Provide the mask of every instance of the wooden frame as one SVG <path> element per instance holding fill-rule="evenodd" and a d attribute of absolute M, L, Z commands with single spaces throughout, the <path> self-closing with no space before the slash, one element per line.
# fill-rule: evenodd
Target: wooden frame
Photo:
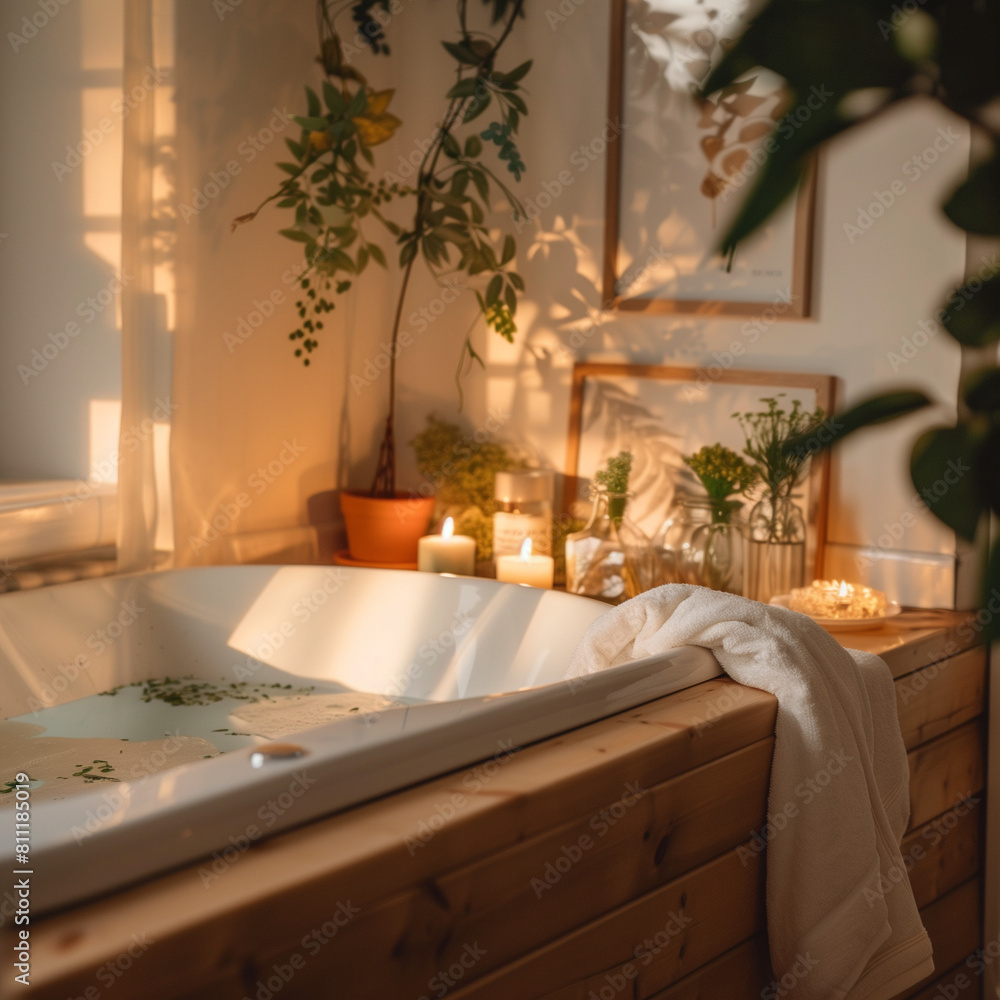
<path fill-rule="evenodd" d="M 602 276 L 603 308 L 658 314 L 689 314 L 731 316 L 745 316 L 759 314 L 770 303 L 758 301 L 667 299 L 620 294 L 617 261 L 621 222 L 621 190 L 624 118 L 624 53 L 626 14 L 629 0 L 611 0 L 610 53 L 610 76 L 608 90 L 608 121 L 619 127 L 609 129 L 605 198 L 605 221 Z M 800 319 L 809 317 L 811 305 L 811 281 L 816 190 L 816 164 L 814 160 L 796 200 L 790 307 L 781 313 L 781 319 Z"/>
<path fill-rule="evenodd" d="M 817 404 L 829 415 L 833 410 L 835 391 L 835 377 L 821 374 L 729 369 L 714 371 L 715 366 L 706 367 L 638 365 L 611 363 L 582 363 L 574 366 L 571 393 L 563 501 L 566 512 L 579 497 L 581 444 L 583 429 L 585 383 L 588 378 L 627 378 L 653 380 L 675 383 L 728 385 L 813 390 Z M 814 577 L 823 577 L 823 563 L 828 521 L 830 456 L 827 450 L 813 457 L 809 478 L 810 495 L 807 521 L 811 537 L 808 549 L 813 558 Z"/>

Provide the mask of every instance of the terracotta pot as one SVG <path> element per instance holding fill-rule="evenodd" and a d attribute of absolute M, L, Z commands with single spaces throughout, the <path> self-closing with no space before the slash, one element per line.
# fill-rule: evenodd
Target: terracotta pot
<path fill-rule="evenodd" d="M 350 554 L 356 560 L 375 563 L 417 563 L 418 539 L 427 533 L 434 507 L 434 498 L 414 497 L 398 491 L 394 499 L 380 498 L 343 491 L 340 498 L 342 512 L 345 520 Z"/>

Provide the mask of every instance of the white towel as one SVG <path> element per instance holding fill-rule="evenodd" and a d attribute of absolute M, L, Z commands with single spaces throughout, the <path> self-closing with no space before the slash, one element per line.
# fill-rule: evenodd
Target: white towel
<path fill-rule="evenodd" d="M 778 706 L 768 808 L 767 843 L 767 917 L 772 963 L 777 981 L 764 995 L 803 1000 L 887 1000 L 933 972 L 931 944 L 922 925 L 898 846 L 909 819 L 907 758 L 898 722 L 891 674 L 883 661 L 873 655 L 844 649 L 832 636 L 804 615 L 698 587 L 677 584 L 660 587 L 620 605 L 594 621 L 573 656 L 567 676 L 578 676 L 685 645 L 708 647 L 734 681 L 775 694 Z"/>

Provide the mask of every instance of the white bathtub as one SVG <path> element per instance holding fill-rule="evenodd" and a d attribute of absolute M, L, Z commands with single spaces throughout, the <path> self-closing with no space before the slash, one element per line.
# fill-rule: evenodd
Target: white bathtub
<path fill-rule="evenodd" d="M 207 681 L 252 679 L 256 683 L 318 684 L 421 700 L 420 704 L 346 718 L 281 739 L 302 749 L 300 759 L 261 760 L 249 746 L 108 788 L 95 786 L 58 801 L 36 802 L 31 809 L 32 912 L 36 914 L 88 898 L 180 864 L 204 858 L 263 836 L 479 761 L 504 758 L 514 749 L 719 675 L 716 660 L 706 650 L 685 648 L 572 682 L 562 679 L 571 654 L 588 625 L 608 607 L 585 598 L 476 579 L 368 569 L 251 566 L 191 569 L 81 582 L 0 597 L 0 715 L 6 720 L 52 704 L 65 704 L 136 680 L 189 674 Z M 0 810 L 0 867 L 15 868 L 12 811 Z M 275 800 L 289 804 L 263 822 L 261 809 Z M 14 761 L 1 761 L 4 782 Z"/>

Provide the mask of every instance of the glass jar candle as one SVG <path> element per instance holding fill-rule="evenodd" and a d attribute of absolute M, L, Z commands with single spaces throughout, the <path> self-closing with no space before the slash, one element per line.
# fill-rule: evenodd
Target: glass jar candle
<path fill-rule="evenodd" d="M 554 477 L 551 471 L 527 471 L 497 472 L 495 480 L 496 511 L 493 516 L 493 550 L 495 559 L 505 555 L 519 555 L 525 538 L 532 538 L 532 553 L 551 556 L 552 511 L 554 488 Z"/>

